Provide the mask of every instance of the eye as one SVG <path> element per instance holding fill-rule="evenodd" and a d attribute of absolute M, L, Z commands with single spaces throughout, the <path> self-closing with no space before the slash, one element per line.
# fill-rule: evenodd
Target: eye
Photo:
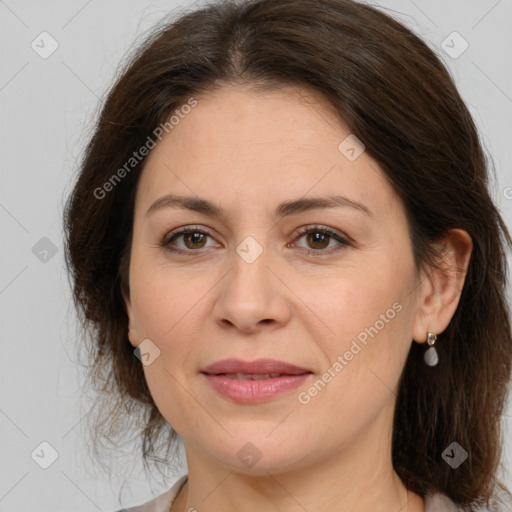
<path fill-rule="evenodd" d="M 305 237 L 307 243 L 316 250 L 306 250 L 307 255 L 328 255 L 339 251 L 346 246 L 352 246 L 353 243 L 333 229 L 322 226 L 311 226 L 313 227 L 301 229 L 298 233 L 299 237 L 298 239 Z M 331 241 L 336 241 L 339 243 L 326 250 L 326 249 Z"/>
<path fill-rule="evenodd" d="M 167 236 L 164 239 L 161 244 L 163 246 L 170 251 L 183 254 L 188 253 L 192 250 L 202 249 L 206 247 L 206 243 L 207 237 L 211 236 L 207 230 L 194 226 L 188 226 L 172 232 Z M 178 247 L 173 243 L 173 240 L 181 238 L 186 246 L 183 248 Z"/>
<path fill-rule="evenodd" d="M 307 242 L 314 250 L 305 250 L 306 254 L 311 255 L 326 255 L 340 251 L 343 247 L 352 246 L 352 242 L 340 234 L 336 231 L 324 226 L 314 226 L 299 230 L 297 240 L 305 237 Z M 188 226 L 169 233 L 162 241 L 160 245 L 170 251 L 175 253 L 184 254 L 190 254 L 199 250 L 207 247 L 207 238 L 211 236 L 210 232 L 203 228 L 196 226 Z M 173 241 L 181 239 L 185 247 L 180 247 Z M 329 245 L 333 240 L 339 243 L 328 249 Z"/>

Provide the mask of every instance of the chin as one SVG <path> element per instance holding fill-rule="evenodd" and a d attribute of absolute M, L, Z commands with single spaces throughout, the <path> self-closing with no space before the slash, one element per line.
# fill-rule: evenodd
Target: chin
<path fill-rule="evenodd" d="M 268 473 L 277 474 L 301 468 L 306 462 L 307 454 L 300 451 L 304 449 L 304 444 L 298 442 L 296 437 L 284 432 L 282 438 L 276 434 L 274 440 L 267 436 L 267 431 L 260 430 L 252 436 L 249 434 L 232 438 L 223 443 L 221 452 L 219 452 L 219 445 L 209 447 L 211 456 L 220 464 L 232 471 L 248 475 L 259 476 L 268 476 Z M 285 446 L 285 439 L 294 439 L 291 444 Z"/>

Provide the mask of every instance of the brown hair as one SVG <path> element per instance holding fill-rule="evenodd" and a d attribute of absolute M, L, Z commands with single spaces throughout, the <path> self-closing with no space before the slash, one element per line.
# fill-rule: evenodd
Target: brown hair
<path fill-rule="evenodd" d="M 157 27 L 129 60 L 109 92 L 82 161 L 78 178 L 65 209 L 66 259 L 73 282 L 73 297 L 85 330 L 90 327 L 92 363 L 88 375 L 97 389 L 104 419 L 95 426 L 105 442 L 124 430 L 140 411 L 144 414 L 141 431 L 143 459 L 156 459 L 157 444 L 168 449 L 161 461 L 168 464 L 169 450 L 178 437 L 159 412 L 150 395 L 142 368 L 127 337 L 127 317 L 122 294 L 129 296 L 128 274 L 135 191 L 145 158 L 140 161 L 100 198 L 95 194 L 174 111 L 193 97 L 227 84 L 243 84 L 258 90 L 273 90 L 285 85 L 308 87 L 322 94 L 378 163 L 405 205 L 417 269 L 436 265 L 437 254 L 431 244 L 453 228 L 465 229 L 473 240 L 473 252 L 457 309 L 446 331 L 438 335 L 439 365 L 429 368 L 423 361 L 424 346 L 413 342 L 400 381 L 395 414 L 392 453 L 394 469 L 407 487 L 420 495 L 442 491 L 460 505 L 485 504 L 497 486 L 506 489 L 496 478 L 501 455 L 501 419 L 511 370 L 512 342 L 510 315 L 505 295 L 507 267 L 504 248 L 512 246 L 510 234 L 488 191 L 490 169 L 475 124 L 450 75 L 436 54 L 416 35 L 388 15 L 368 5 L 349 0 L 220 0 Z M 443 451 L 454 441 L 467 451 L 468 459 L 454 471 L 442 458 Z"/>

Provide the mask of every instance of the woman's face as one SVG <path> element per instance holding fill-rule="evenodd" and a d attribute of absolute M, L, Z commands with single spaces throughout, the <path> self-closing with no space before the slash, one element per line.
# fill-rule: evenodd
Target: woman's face
<path fill-rule="evenodd" d="M 230 469 L 253 474 L 304 467 L 357 449 L 360 462 L 373 461 L 388 448 L 398 381 L 413 339 L 425 336 L 418 308 L 417 280 L 404 209 L 374 160 L 349 138 L 349 131 L 318 96 L 299 95 L 292 87 L 261 95 L 241 87 L 230 87 L 197 99 L 199 103 L 151 150 L 137 189 L 129 281 L 130 340 L 134 348 L 144 341 L 145 376 L 158 409 L 184 441 L 188 452 Z M 301 377 L 281 377 L 273 381 L 287 388 L 273 394 L 271 381 L 236 382 L 232 377 L 208 377 L 201 371 L 211 364 L 229 357 L 251 362 L 265 357 L 292 364 L 311 372 Z M 218 211 L 215 215 L 204 208 L 192 209 L 169 201 L 150 207 L 167 194 L 210 202 Z M 347 200 L 332 201 L 329 207 L 314 207 L 313 199 L 324 200 L 335 195 Z M 213 382 L 238 390 L 244 396 L 219 393 Z M 296 207 L 279 205 L 298 201 Z M 174 234 L 183 227 L 188 233 Z"/>

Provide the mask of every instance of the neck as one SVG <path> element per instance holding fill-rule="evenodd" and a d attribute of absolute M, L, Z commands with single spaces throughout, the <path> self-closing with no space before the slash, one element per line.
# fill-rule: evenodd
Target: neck
<path fill-rule="evenodd" d="M 253 439 L 262 454 L 268 454 L 250 469 L 240 470 L 240 461 L 232 454 L 237 452 L 235 447 L 243 446 L 248 441 L 241 431 L 238 438 L 219 438 L 213 443 L 210 438 L 211 447 L 216 450 L 214 457 L 205 449 L 189 443 L 184 438 L 189 480 L 173 512 L 199 511 L 204 512 L 258 512 L 262 510 L 270 512 L 301 512 L 320 509 L 324 512 L 387 512 L 391 510 L 403 512 L 424 512 L 424 502 L 423 498 L 407 490 L 393 468 L 391 448 L 392 442 L 392 403 L 378 418 L 362 427 L 345 430 L 343 439 L 337 444 L 321 435 L 311 435 L 304 438 L 302 453 L 286 451 L 286 439 L 280 439 L 279 444 L 268 437 Z M 224 465 L 218 461 L 227 461 Z"/>
<path fill-rule="evenodd" d="M 271 512 L 302 512 L 306 510 L 319 510 L 319 503 L 323 512 L 338 512 L 342 511 L 359 512 L 388 512 L 392 510 L 404 512 L 424 512 L 425 508 L 424 498 L 406 489 L 394 470 L 388 471 L 380 465 L 361 465 L 349 467 L 345 473 L 336 472 L 330 465 L 319 465 L 289 472 L 259 475 L 250 475 L 233 471 L 214 465 L 189 448 L 187 452 L 188 480 L 178 496 L 172 508 L 172 512 L 185 512 L 199 510 L 203 512 L 214 512 L 220 510 L 227 512 L 254 512 L 264 510 Z"/>

